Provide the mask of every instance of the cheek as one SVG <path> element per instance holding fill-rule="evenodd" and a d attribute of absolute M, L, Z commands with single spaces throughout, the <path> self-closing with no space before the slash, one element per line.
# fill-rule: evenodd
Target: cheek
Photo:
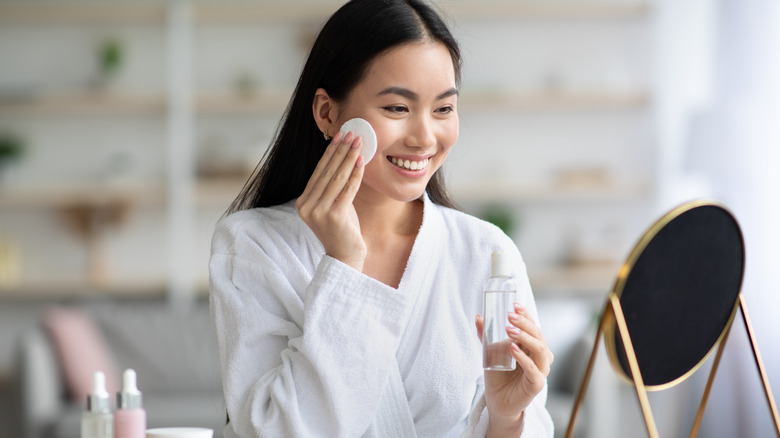
<path fill-rule="evenodd" d="M 451 148 L 455 145 L 459 137 L 459 124 L 457 118 L 455 119 L 445 125 L 444 129 L 439 137 L 439 141 L 445 154 L 449 152 Z"/>
<path fill-rule="evenodd" d="M 375 123 L 371 122 L 377 137 L 377 153 L 384 150 L 403 139 L 403 132 L 399 124 L 387 123 Z"/>

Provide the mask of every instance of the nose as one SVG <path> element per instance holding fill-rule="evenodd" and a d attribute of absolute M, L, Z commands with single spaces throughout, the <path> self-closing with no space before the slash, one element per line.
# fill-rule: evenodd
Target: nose
<path fill-rule="evenodd" d="M 424 116 L 414 117 L 411 121 L 406 139 L 406 145 L 411 147 L 424 148 L 434 148 L 437 144 L 437 138 L 435 130 L 434 121 L 429 117 Z"/>

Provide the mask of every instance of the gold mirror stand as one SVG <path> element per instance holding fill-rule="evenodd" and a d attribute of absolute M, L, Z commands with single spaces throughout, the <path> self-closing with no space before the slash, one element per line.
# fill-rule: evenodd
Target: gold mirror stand
<path fill-rule="evenodd" d="M 599 323 L 593 347 L 582 382 L 572 412 L 565 437 L 569 438 L 573 436 L 574 428 L 579 409 L 583 402 L 588 383 L 591 376 L 601 336 L 607 324 L 613 319 L 619 331 L 630 367 L 633 383 L 635 387 L 649 437 L 658 438 L 659 436 L 638 364 L 618 296 L 613 291 L 609 296 Z M 751 325 L 742 293 L 739 293 L 735 306 L 740 310 L 750 343 L 756 367 L 760 376 L 765 396 L 772 416 L 776 434 L 780 438 L 780 419 Z M 733 318 L 726 329 L 725 335 L 720 342 L 699 407 L 695 421 L 690 434 L 690 438 L 696 437 L 698 433 L 712 386 L 728 336 L 733 325 Z"/>

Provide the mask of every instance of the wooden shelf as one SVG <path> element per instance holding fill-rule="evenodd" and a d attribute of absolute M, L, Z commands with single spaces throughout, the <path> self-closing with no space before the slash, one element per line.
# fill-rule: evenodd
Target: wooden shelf
<path fill-rule="evenodd" d="M 463 1 L 447 3 L 446 10 L 458 20 L 471 19 L 575 19 L 630 18 L 644 15 L 649 9 L 647 2 L 643 1 L 581 1 L 563 0 L 541 1 L 500 1 L 495 0 L 491 1 Z"/>
<path fill-rule="evenodd" d="M 344 3 L 329 1 L 320 2 L 306 1 L 292 1 L 284 2 L 278 0 L 269 2 L 232 1 L 212 2 L 195 2 L 193 16 L 195 22 L 202 24 L 230 24 L 264 22 L 324 21 Z"/>
<path fill-rule="evenodd" d="M 77 206 L 91 206 L 96 207 L 113 204 L 124 204 L 130 206 L 160 206 L 165 203 L 166 195 L 164 186 L 144 185 L 124 186 L 109 188 L 86 184 L 72 184 L 58 185 L 49 185 L 0 187 L 0 210 L 40 208 L 59 208 Z M 238 178 L 232 179 L 224 178 L 198 181 L 195 188 L 193 203 L 200 206 L 227 206 L 241 190 L 246 179 Z"/>
<path fill-rule="evenodd" d="M 166 98 L 161 94 L 155 94 L 70 92 L 66 93 L 32 94 L 25 97 L 4 98 L 0 97 L 0 115 L 22 115 L 26 116 L 39 115 L 103 115 L 108 114 L 121 115 L 162 113 L 166 108 Z"/>
<path fill-rule="evenodd" d="M 540 267 L 528 267 L 529 278 L 533 289 L 547 295 L 589 295 L 606 297 L 608 293 L 612 288 L 620 266 L 619 261 L 611 262 Z"/>
<path fill-rule="evenodd" d="M 500 110 L 587 109 L 609 108 L 620 109 L 643 108 L 648 102 L 647 94 L 641 91 L 625 92 L 562 92 L 554 92 L 540 91 L 520 93 L 506 93 L 486 91 L 465 92 L 461 97 L 459 103 L 461 111 L 478 110 Z M 292 94 L 292 90 L 287 91 L 275 90 L 259 93 L 255 96 L 245 97 L 228 94 L 207 94 L 196 96 L 196 111 L 203 115 L 233 115 L 283 112 Z"/>
<path fill-rule="evenodd" d="M 615 184 L 600 186 L 590 186 L 572 187 L 549 185 L 531 185 L 521 186 L 508 182 L 501 182 L 489 183 L 483 182 L 478 185 L 453 185 L 450 190 L 456 201 L 465 204 L 505 203 L 512 204 L 535 202 L 555 202 L 559 203 L 574 202 L 604 202 L 627 201 L 636 199 L 646 196 L 649 192 L 646 185 L 641 183 L 623 184 Z"/>
<path fill-rule="evenodd" d="M 197 182 L 195 193 L 195 202 L 198 206 L 207 207 L 222 207 L 226 208 L 236 197 L 245 183 L 246 179 L 235 178 L 237 179 L 224 179 L 202 180 Z"/>
<path fill-rule="evenodd" d="M 165 95 L 152 93 L 138 94 L 125 92 L 119 93 L 66 92 L 61 93 L 39 94 L 9 98 L 0 97 L 0 115 L 105 115 L 160 114 L 166 110 L 167 103 Z M 618 109 L 641 108 L 649 102 L 646 94 L 640 91 L 615 93 L 607 92 L 548 92 L 542 91 L 519 93 L 484 92 L 465 92 L 460 99 L 461 110 L 493 110 L 583 109 L 614 108 Z M 195 98 L 195 111 L 202 115 L 230 115 L 274 113 L 282 114 L 292 94 L 292 90 L 271 90 L 251 96 L 242 96 L 226 93 L 199 94 Z"/>
<path fill-rule="evenodd" d="M 272 91 L 260 92 L 251 96 L 241 96 L 234 94 L 203 94 L 196 96 L 196 112 L 203 115 L 232 114 L 281 113 L 287 105 L 293 91 Z"/>
<path fill-rule="evenodd" d="M 96 206 L 119 203 L 133 205 L 158 205 L 163 203 L 165 199 L 165 193 L 162 185 L 118 185 L 114 186 L 97 184 L 55 184 L 48 185 L 0 187 L 0 210 L 10 208 L 14 209 L 44 207 L 68 207 L 77 205 Z"/>
<path fill-rule="evenodd" d="M 42 1 L 13 1 L 0 3 L 0 24 L 55 24 L 59 23 L 74 24 L 155 24 L 164 22 L 167 11 L 166 3 L 149 1 L 140 2 L 104 1 L 64 1 L 44 0 Z"/>
<path fill-rule="evenodd" d="M 644 15 L 649 8 L 645 1 L 607 1 L 583 2 L 559 0 L 555 1 L 517 1 L 499 0 L 483 1 L 467 0 L 447 2 L 440 6 L 446 13 L 458 20 L 481 19 L 593 19 L 606 18 L 611 19 L 636 17 Z M 323 21 L 340 7 L 343 3 L 330 1 L 318 2 L 309 0 L 284 3 L 278 1 L 265 3 L 232 1 L 211 3 L 205 2 L 195 3 L 194 15 L 196 22 L 208 24 L 223 23 L 248 23 L 270 21 Z"/>
<path fill-rule="evenodd" d="M 497 92 L 485 91 L 479 92 L 464 93 L 459 103 L 461 110 L 495 110 L 518 109 L 532 110 L 539 109 L 588 109 L 609 108 L 620 109 L 641 108 L 648 103 L 647 94 L 641 91 L 621 92 L 591 91 L 531 91 L 522 93 L 518 92 Z"/>
<path fill-rule="evenodd" d="M 474 186 L 451 186 L 451 192 L 457 202 L 465 204 L 481 204 L 498 202 L 512 204 L 535 202 L 537 203 L 546 202 L 564 203 L 571 202 L 614 202 L 635 200 L 644 197 L 649 193 L 645 185 L 640 183 L 599 187 L 574 187 L 536 186 L 513 186 L 507 182 L 502 184 Z M 204 206 L 215 206 L 228 205 L 240 191 L 247 179 L 226 179 L 202 180 L 197 183 L 195 194 L 196 204 Z"/>

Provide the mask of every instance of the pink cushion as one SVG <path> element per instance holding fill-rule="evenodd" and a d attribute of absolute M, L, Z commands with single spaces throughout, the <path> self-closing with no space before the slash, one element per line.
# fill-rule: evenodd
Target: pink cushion
<path fill-rule="evenodd" d="M 92 377 L 95 371 L 101 371 L 105 373 L 107 390 L 111 396 L 112 402 L 120 385 L 119 371 L 114 359 L 99 330 L 90 316 L 83 310 L 65 307 L 53 307 L 46 310 L 43 317 L 45 326 L 49 332 L 54 343 L 62 368 L 62 374 L 69 397 L 85 405 L 87 395 L 92 389 Z"/>

